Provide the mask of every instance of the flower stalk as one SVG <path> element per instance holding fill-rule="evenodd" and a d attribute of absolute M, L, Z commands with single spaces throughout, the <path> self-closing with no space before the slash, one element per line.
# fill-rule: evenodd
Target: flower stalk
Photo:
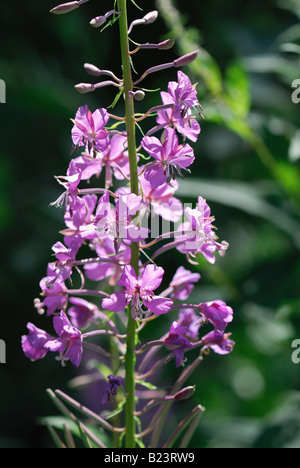
<path fill-rule="evenodd" d="M 125 103 L 126 129 L 127 130 L 131 193 L 139 195 L 137 153 L 135 119 L 134 104 L 134 100 L 131 94 L 133 91 L 133 83 L 129 49 L 128 24 L 127 11 L 127 0 L 118 0 L 118 9 L 120 13 L 119 21 L 121 50 L 123 72 L 123 76 Z M 125 442 L 126 448 L 135 448 L 135 421 L 134 417 L 135 407 L 135 379 L 134 375 L 136 358 L 135 354 L 136 334 L 136 322 L 133 318 L 130 309 L 128 313 L 127 338 L 127 349 L 125 359 L 125 381 L 126 403 L 126 427 Z M 132 243 L 131 248 L 131 265 L 134 269 L 137 275 L 139 271 L 139 243 Z"/>

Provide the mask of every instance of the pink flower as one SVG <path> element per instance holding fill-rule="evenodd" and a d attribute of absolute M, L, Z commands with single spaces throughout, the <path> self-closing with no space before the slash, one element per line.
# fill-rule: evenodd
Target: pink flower
<path fill-rule="evenodd" d="M 124 267 L 123 273 L 118 283 L 123 289 L 123 290 L 111 295 L 110 297 L 102 301 L 102 307 L 115 312 L 119 312 L 125 309 L 130 303 L 132 307 L 132 317 L 137 320 L 137 316 L 143 313 L 141 302 L 150 311 L 156 315 L 166 314 L 170 309 L 173 304 L 173 301 L 159 296 L 155 296 L 154 292 L 160 285 L 162 281 L 164 273 L 163 268 L 152 265 L 147 265 L 138 279 L 137 276 L 132 266 L 129 265 Z"/>
<path fill-rule="evenodd" d="M 81 146 L 85 146 L 86 151 L 96 150 L 97 151 L 103 151 L 108 147 L 110 140 L 108 133 L 104 128 L 107 124 L 109 120 L 109 116 L 106 109 L 98 109 L 92 114 L 86 105 L 79 108 L 76 114 L 72 131 L 72 137 L 73 143 L 76 147 Z"/>
<path fill-rule="evenodd" d="M 197 96 L 196 85 L 192 85 L 190 79 L 182 71 L 178 71 L 178 82 L 170 82 L 168 88 L 168 93 L 170 102 L 174 104 L 174 109 L 173 113 L 174 117 L 182 128 L 185 126 L 185 119 L 188 114 L 188 110 L 192 108 L 200 107 Z"/>
<path fill-rule="evenodd" d="M 188 144 L 184 145 L 179 145 L 178 138 L 174 129 L 167 128 L 165 137 L 162 143 L 157 137 L 144 137 L 142 141 L 142 145 L 145 151 L 155 159 L 156 163 L 150 163 L 145 171 L 145 179 L 149 181 L 152 187 L 156 188 L 175 178 L 175 170 L 181 175 L 181 170 L 186 169 L 193 163 L 195 158 L 193 149 Z"/>
<path fill-rule="evenodd" d="M 188 349 L 193 349 L 193 344 L 188 340 L 186 336 L 189 330 L 184 326 L 179 325 L 175 320 L 171 326 L 168 337 L 164 341 L 164 345 L 168 350 L 172 351 L 175 357 L 176 367 L 178 367 L 184 363 L 184 351 Z"/>
<path fill-rule="evenodd" d="M 130 263 L 131 256 L 131 252 L 130 248 L 123 245 L 120 246 L 118 252 L 116 252 L 116 248 L 114 240 L 109 237 L 101 239 L 97 239 L 94 244 L 94 247 L 100 261 L 94 263 L 90 263 L 84 266 L 85 273 L 86 277 L 94 281 L 100 281 L 107 278 L 110 286 L 115 286 L 120 278 L 123 271 L 122 265 Z"/>
<path fill-rule="evenodd" d="M 78 297 L 69 297 L 69 303 L 73 305 L 68 309 L 68 314 L 71 320 L 73 326 L 80 329 L 85 327 L 94 319 L 95 315 L 99 310 L 96 305 Z"/>
<path fill-rule="evenodd" d="M 133 242 L 137 242 L 148 237 L 149 230 L 139 225 L 137 215 L 142 212 L 143 204 L 142 198 L 134 194 L 131 194 L 120 196 L 116 203 L 115 207 L 110 204 L 109 193 L 105 191 L 105 194 L 100 198 L 95 215 L 90 224 L 87 225 L 80 228 L 81 236 L 86 239 L 99 239 L 109 237 L 116 240 L 125 239 Z"/>
<path fill-rule="evenodd" d="M 29 335 L 22 336 L 22 348 L 25 356 L 34 361 L 44 358 L 48 352 L 58 352 L 61 354 L 57 359 L 61 361 L 64 366 L 67 359 L 78 368 L 82 355 L 82 336 L 80 331 L 73 327 L 64 312 L 61 311 L 60 315 L 54 317 L 53 322 L 54 328 L 58 336 L 57 338 L 50 335 L 46 332 L 36 327 L 35 325 L 28 323 L 27 327 L 29 331 Z"/>
<path fill-rule="evenodd" d="M 42 292 L 41 294 L 44 298 L 42 303 L 38 302 L 38 309 L 41 309 L 41 307 L 46 307 L 48 316 L 52 315 L 56 310 L 60 310 L 65 308 L 67 304 L 67 289 L 65 284 L 65 280 L 70 276 L 71 271 L 70 267 L 65 268 L 64 270 L 58 273 L 54 264 L 49 264 L 47 271 L 47 276 L 40 281 L 40 285 Z"/>
<path fill-rule="evenodd" d="M 127 138 L 126 134 L 115 134 L 109 141 L 109 145 L 100 153 L 94 154 L 84 153 L 74 160 L 77 169 L 81 171 L 81 180 L 87 180 L 94 176 L 99 177 L 101 174 L 104 167 L 105 169 L 105 185 L 108 189 L 112 184 L 113 175 L 118 180 L 122 180 L 129 175 L 129 160 L 127 152 Z"/>
<path fill-rule="evenodd" d="M 173 290 L 171 297 L 176 298 L 180 300 L 186 300 L 190 295 L 194 288 L 193 283 L 197 283 L 200 279 L 201 275 L 197 273 L 193 273 L 187 270 L 182 266 L 178 268 L 178 269 L 175 275 L 170 284 L 170 286 Z"/>
<path fill-rule="evenodd" d="M 180 234 L 175 238 L 178 240 L 182 239 L 182 244 L 177 247 L 180 252 L 195 256 L 198 254 L 202 254 L 212 265 L 215 261 L 214 252 L 219 251 L 220 255 L 224 255 L 228 246 L 227 242 L 217 243 L 217 237 L 214 231 L 213 223 L 215 218 L 211 216 L 211 211 L 205 199 L 199 197 L 196 209 L 186 208 L 186 214 L 188 221 L 181 226 L 178 230 L 179 233 L 182 232 L 182 238 Z"/>
<path fill-rule="evenodd" d="M 224 333 L 214 330 L 203 337 L 201 341 L 203 345 L 202 351 L 203 350 L 210 348 L 217 354 L 223 355 L 231 353 L 235 344 L 235 342 L 229 339 L 231 333 L 224 334 Z"/>
<path fill-rule="evenodd" d="M 180 117 L 178 120 L 178 108 L 175 104 L 174 108 L 170 109 L 162 110 L 158 111 L 158 115 L 157 122 L 161 127 L 168 127 L 175 128 L 180 134 L 194 142 L 196 142 L 201 131 L 200 125 L 196 119 L 192 118 L 191 109 L 183 107 L 187 111 L 180 113 Z M 161 94 L 162 100 L 164 105 L 174 104 L 174 99 L 169 93 L 163 92 Z"/>
<path fill-rule="evenodd" d="M 231 307 L 227 306 L 225 302 L 221 300 L 215 300 L 215 301 L 199 304 L 199 311 L 204 317 L 204 319 L 208 321 L 214 325 L 215 329 L 221 332 L 224 332 L 228 324 L 228 323 L 232 322 L 233 318 L 233 311 Z"/>
<path fill-rule="evenodd" d="M 185 336 L 189 339 L 189 340 L 194 341 L 198 339 L 198 334 L 199 330 L 202 325 L 201 321 L 197 315 L 195 314 L 194 309 L 182 309 L 179 314 L 179 318 L 177 321 L 178 325 L 179 325 L 186 328 Z"/>

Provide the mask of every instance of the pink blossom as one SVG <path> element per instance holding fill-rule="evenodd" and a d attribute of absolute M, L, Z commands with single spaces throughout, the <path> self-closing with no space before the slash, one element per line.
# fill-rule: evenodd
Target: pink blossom
<path fill-rule="evenodd" d="M 171 297 L 176 298 L 180 300 L 186 300 L 190 295 L 194 288 L 193 283 L 197 283 L 200 279 L 201 275 L 197 273 L 193 273 L 187 270 L 182 266 L 178 268 L 178 269 L 175 275 L 170 284 L 170 286 L 173 290 Z"/>
<path fill-rule="evenodd" d="M 65 313 L 61 311 L 59 316 L 55 316 L 53 320 L 54 328 L 58 336 L 57 338 L 50 335 L 46 332 L 36 327 L 35 325 L 28 323 L 27 327 L 29 331 L 29 335 L 22 336 L 22 346 L 25 356 L 34 361 L 44 358 L 49 351 L 54 352 L 59 352 L 60 356 L 57 359 L 61 361 L 63 365 L 68 360 L 77 367 L 79 366 L 82 355 L 82 337 L 81 332 L 72 326 Z"/>
<path fill-rule="evenodd" d="M 72 137 L 73 143 L 76 147 L 81 146 L 85 146 L 86 151 L 96 150 L 97 151 L 104 151 L 108 146 L 110 142 L 108 132 L 104 128 L 107 124 L 109 120 L 109 116 L 106 109 L 98 109 L 92 114 L 87 105 L 79 108 L 76 114 L 74 122 L 74 126 L 72 129 Z"/>
<path fill-rule="evenodd" d="M 188 221 L 181 226 L 178 230 L 179 233 L 176 238 L 178 241 L 182 240 L 182 243 L 177 248 L 180 252 L 194 255 L 201 254 L 211 263 L 215 262 L 214 252 L 219 251 L 220 255 L 224 255 L 228 246 L 226 242 L 221 243 L 217 242 L 218 239 L 214 231 L 214 227 L 212 223 L 214 222 L 214 217 L 212 217 L 210 208 L 205 199 L 199 197 L 196 209 L 186 208 L 186 214 Z"/>
<path fill-rule="evenodd" d="M 96 154 L 92 153 L 84 153 L 74 160 L 77 169 L 81 171 L 81 180 L 88 180 L 93 176 L 99 177 L 101 174 L 103 169 L 105 169 L 105 185 L 108 189 L 112 184 L 113 180 L 113 176 L 118 180 L 124 180 L 125 177 L 129 175 L 129 160 L 127 150 L 127 137 L 125 133 L 123 134 L 115 134 L 109 141 L 109 145 L 101 152 Z"/>
<path fill-rule="evenodd" d="M 38 308 L 45 307 L 47 308 L 47 315 L 49 316 L 53 314 L 56 310 L 60 310 L 65 308 L 67 304 L 67 289 L 65 284 L 65 280 L 70 276 L 71 271 L 70 267 L 68 267 L 58 273 L 56 268 L 54 264 L 49 264 L 47 271 L 47 276 L 43 278 L 40 282 L 40 286 L 42 291 L 41 295 L 44 297 L 43 302 L 38 304 Z"/>
<path fill-rule="evenodd" d="M 193 149 L 188 144 L 184 145 L 179 145 L 178 138 L 174 129 L 167 128 L 165 137 L 162 143 L 157 137 L 144 137 L 142 141 L 142 145 L 145 151 L 154 158 L 156 162 L 148 164 L 145 173 L 145 179 L 149 181 L 152 187 L 156 188 L 175 178 L 175 171 L 181 175 L 181 170 L 186 169 L 193 163 L 195 158 Z"/>
<path fill-rule="evenodd" d="M 235 342 L 229 339 L 232 333 L 224 333 L 214 330 L 203 337 L 201 341 L 203 345 L 202 351 L 210 347 L 216 354 L 222 355 L 231 353 L 235 344 Z"/>
<path fill-rule="evenodd" d="M 178 120 L 178 108 L 176 105 L 172 108 L 158 111 L 157 123 L 162 127 L 166 128 L 168 127 L 175 128 L 180 134 L 194 142 L 196 142 L 201 131 L 201 127 L 196 119 L 192 117 L 191 109 L 183 107 L 186 111 L 180 113 L 180 117 Z M 175 99 L 168 93 L 162 91 L 161 96 L 164 105 L 174 104 Z"/>
<path fill-rule="evenodd" d="M 168 350 L 172 351 L 175 357 L 176 367 L 178 367 L 184 363 L 184 351 L 188 349 L 192 349 L 193 345 L 186 336 L 189 330 L 184 326 L 179 325 L 175 320 L 171 326 L 169 333 L 167 337 L 164 341 L 164 345 Z"/>
<path fill-rule="evenodd" d="M 215 329 L 221 332 L 224 332 L 228 324 L 228 323 L 232 322 L 233 318 L 233 311 L 231 307 L 227 306 L 225 302 L 221 300 L 215 300 L 215 301 L 199 304 L 199 312 L 203 315 L 204 319 L 208 321 L 214 325 Z"/>
<path fill-rule="evenodd" d="M 126 239 L 133 242 L 137 242 L 148 237 L 149 230 L 139 225 L 137 216 L 142 210 L 143 206 L 143 202 L 141 197 L 134 194 L 130 194 L 119 197 L 115 206 L 111 205 L 108 192 L 104 192 L 106 193 L 100 198 L 95 215 L 91 223 L 80 228 L 81 236 L 86 239 L 99 239 L 109 237 L 116 240 L 121 239 Z"/>
<path fill-rule="evenodd" d="M 120 278 L 124 267 L 120 265 L 130 264 L 131 252 L 130 248 L 122 244 L 116 253 L 116 246 L 113 238 L 107 237 L 105 238 L 95 240 L 93 245 L 96 253 L 98 256 L 99 261 L 85 265 L 84 268 L 86 277 L 94 281 L 100 281 L 108 278 L 109 286 L 115 286 Z"/>
<path fill-rule="evenodd" d="M 197 96 L 196 85 L 192 85 L 190 79 L 182 71 L 178 71 L 178 82 L 170 82 L 168 86 L 168 91 L 170 102 L 174 104 L 174 117 L 179 123 L 181 127 L 185 127 L 185 119 L 188 113 L 188 110 L 192 108 L 200 107 L 200 105 Z"/>
<path fill-rule="evenodd" d="M 68 314 L 71 320 L 73 326 L 80 329 L 85 327 L 94 319 L 95 315 L 99 310 L 96 305 L 78 297 L 69 297 L 69 303 L 73 305 L 68 309 Z"/>
<path fill-rule="evenodd" d="M 137 276 L 132 266 L 129 265 L 124 267 L 123 273 L 118 283 L 123 289 L 107 298 L 102 301 L 102 307 L 115 312 L 119 312 L 125 309 L 130 303 L 132 307 L 132 317 L 137 320 L 137 316 L 143 313 L 141 301 L 146 308 L 147 309 L 156 315 L 166 314 L 170 309 L 173 304 L 173 301 L 159 296 L 155 296 L 154 292 L 160 285 L 162 281 L 164 273 L 163 268 L 152 265 L 147 265 L 138 279 Z"/>

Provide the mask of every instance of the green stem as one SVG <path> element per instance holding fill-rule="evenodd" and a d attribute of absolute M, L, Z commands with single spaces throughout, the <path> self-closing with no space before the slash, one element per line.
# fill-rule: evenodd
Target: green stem
<path fill-rule="evenodd" d="M 122 12 L 119 18 L 121 47 L 123 74 L 126 116 L 126 127 L 128 142 L 128 147 L 130 170 L 131 192 L 137 195 L 139 194 L 138 173 L 136 139 L 136 133 L 134 109 L 134 102 L 133 98 L 130 94 L 133 90 L 133 83 L 131 65 L 129 51 L 128 25 L 127 10 L 127 0 L 118 0 L 118 10 Z M 136 322 L 132 317 L 130 309 L 128 313 L 127 338 L 127 349 L 125 359 L 125 370 L 126 374 L 125 379 L 126 403 L 126 427 L 125 444 L 126 448 L 135 448 L 135 421 L 134 417 L 135 407 L 135 380 L 134 375 L 136 358 L 135 356 L 136 332 Z M 131 249 L 131 263 L 138 276 L 139 264 L 139 243 L 133 243 Z"/>

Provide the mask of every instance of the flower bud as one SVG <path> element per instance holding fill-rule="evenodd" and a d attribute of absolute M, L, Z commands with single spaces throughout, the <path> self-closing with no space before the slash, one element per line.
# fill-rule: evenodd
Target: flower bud
<path fill-rule="evenodd" d="M 136 101 L 143 101 L 146 95 L 144 91 L 140 90 L 137 91 L 132 93 L 133 96 Z"/>
<path fill-rule="evenodd" d="M 97 28 L 103 25 L 106 21 L 106 17 L 104 16 L 99 16 L 94 18 L 90 21 L 90 25 L 95 28 Z"/>
<path fill-rule="evenodd" d="M 144 16 L 143 21 L 144 19 L 144 24 L 151 24 L 155 22 L 157 20 L 158 16 L 158 11 L 152 11 Z"/>
<path fill-rule="evenodd" d="M 174 46 L 175 42 L 173 39 L 169 39 L 165 41 L 164 41 L 159 44 L 158 45 L 158 49 L 161 50 L 168 50 L 172 48 Z"/>
<path fill-rule="evenodd" d="M 97 67 L 94 65 L 87 63 L 83 65 L 87 73 L 92 76 L 100 76 L 101 72 L 101 70 Z"/>
<path fill-rule="evenodd" d="M 72 1 L 74 2 L 70 2 L 63 4 L 61 4 L 54 8 L 50 10 L 51 13 L 58 14 L 65 14 L 70 12 L 78 8 L 79 8 L 80 5 L 78 1 Z"/>
<path fill-rule="evenodd" d="M 92 84 L 85 83 L 81 83 L 77 85 L 76 84 L 75 89 L 81 94 L 83 94 L 94 91 L 95 90 L 95 86 Z"/>
<path fill-rule="evenodd" d="M 193 62 L 197 57 L 199 53 L 199 51 L 195 51 L 179 58 L 174 61 L 174 66 L 177 68 L 181 68 L 179 67 L 185 66 Z"/>
<path fill-rule="evenodd" d="M 180 400 L 184 400 L 189 398 L 194 394 L 196 387 L 197 386 L 190 386 L 183 389 L 175 394 L 175 400 L 180 401 Z"/>

